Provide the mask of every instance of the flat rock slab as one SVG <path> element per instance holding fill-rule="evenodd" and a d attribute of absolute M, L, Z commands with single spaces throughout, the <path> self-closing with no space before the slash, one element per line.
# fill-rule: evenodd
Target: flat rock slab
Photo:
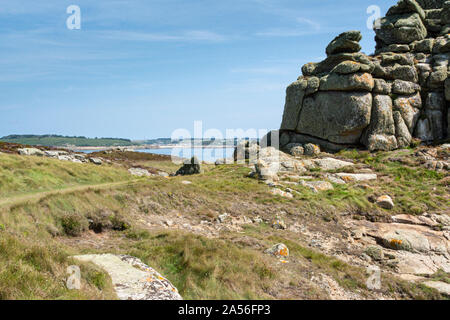
<path fill-rule="evenodd" d="M 415 253 L 404 251 L 399 251 L 395 253 L 391 252 L 392 256 L 393 254 L 398 262 L 396 267 L 396 271 L 401 274 L 418 275 L 422 276 L 425 275 L 430 276 L 436 273 L 437 271 L 442 270 L 445 272 L 450 272 L 450 261 L 446 257 L 442 255 L 432 254 L 427 255 Z"/>
<path fill-rule="evenodd" d="M 322 169 L 323 170 L 332 170 L 341 169 L 339 168 L 354 166 L 353 162 L 344 161 L 332 158 L 324 158 L 322 159 L 314 159 L 312 160 L 316 166 Z"/>
<path fill-rule="evenodd" d="M 310 188 L 312 191 L 317 193 L 321 191 L 333 190 L 334 189 L 331 183 L 330 183 L 326 181 L 312 181 L 308 182 L 304 181 L 300 181 L 300 185 Z"/>
<path fill-rule="evenodd" d="M 393 222 L 405 224 L 420 225 L 432 227 L 439 225 L 431 219 L 427 217 L 421 216 L 417 216 L 405 214 L 401 214 L 392 217 Z"/>
<path fill-rule="evenodd" d="M 362 173 L 358 174 L 359 173 L 354 174 L 350 173 L 336 173 L 335 176 L 341 179 L 346 182 L 353 182 L 353 181 L 357 182 L 364 181 L 377 180 L 377 175 L 375 174 Z"/>
<path fill-rule="evenodd" d="M 179 294 L 177 289 L 166 279 L 153 269 L 145 264 L 137 258 L 125 255 L 102 254 L 94 255 L 81 255 L 72 257 L 76 260 L 84 262 L 90 262 L 104 269 L 110 276 L 116 292 L 120 300 L 183 300 Z"/>
<path fill-rule="evenodd" d="M 423 283 L 430 288 L 433 288 L 440 292 L 440 293 L 445 295 L 450 296 L 450 284 L 444 282 L 436 281 L 428 281 Z"/>
<path fill-rule="evenodd" d="M 434 230 L 427 226 L 422 225 L 397 223 L 373 223 L 369 221 L 352 221 L 352 224 L 360 229 L 364 229 L 364 233 L 368 236 L 376 239 L 379 244 L 386 248 L 390 254 L 394 256 L 397 262 L 396 270 L 399 274 L 420 275 L 432 275 L 440 269 L 446 272 L 450 272 L 450 242 L 445 236 L 444 232 Z"/>

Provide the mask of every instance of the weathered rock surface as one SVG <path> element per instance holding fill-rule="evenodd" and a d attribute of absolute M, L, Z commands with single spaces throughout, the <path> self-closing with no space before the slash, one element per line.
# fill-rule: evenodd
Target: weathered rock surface
<path fill-rule="evenodd" d="M 364 129 L 369 125 L 372 105 L 372 94 L 356 92 L 355 93 L 337 92 L 331 92 L 320 92 L 305 99 L 296 131 L 305 134 L 313 136 L 339 144 L 354 143 L 358 142 Z"/>
<path fill-rule="evenodd" d="M 99 158 L 89 158 L 89 161 L 94 164 L 97 165 L 102 165 L 103 161 Z"/>
<path fill-rule="evenodd" d="M 363 234 L 368 237 L 375 239 L 379 246 L 375 246 L 377 252 L 383 252 L 384 256 L 389 255 L 389 264 L 394 268 L 395 272 L 401 275 L 416 276 L 432 275 L 439 270 L 446 272 L 450 272 L 450 241 L 445 235 L 443 231 L 437 231 L 433 229 L 437 222 L 436 217 L 430 216 L 420 216 L 400 215 L 394 217 L 394 223 L 374 223 L 367 221 L 351 221 L 352 227 L 358 230 L 363 230 Z M 369 239 L 363 237 L 364 242 Z"/>
<path fill-rule="evenodd" d="M 72 257 L 76 260 L 84 262 L 91 262 L 105 270 L 110 276 L 118 297 L 122 300 L 183 300 L 179 294 L 177 289 L 166 279 L 160 275 L 157 271 L 146 265 L 140 260 L 134 257 L 124 255 L 102 254 L 100 255 L 82 255 Z"/>
<path fill-rule="evenodd" d="M 284 174 L 302 174 L 311 169 L 320 169 L 324 171 L 328 171 L 355 166 L 352 162 L 345 161 L 328 157 L 322 158 L 303 158 L 301 159 L 293 157 L 272 147 L 261 148 L 257 155 L 257 160 L 251 160 L 249 165 L 253 165 L 255 170 L 251 175 L 256 177 L 261 180 L 268 181 L 278 181 L 280 176 Z"/>
<path fill-rule="evenodd" d="M 450 43 L 449 27 L 450 3 L 445 1 L 434 1 L 400 0 L 397 4 L 390 8 L 385 17 L 380 20 L 380 28 L 375 28 L 377 46 L 376 55 L 368 56 L 359 52 L 361 35 L 358 31 L 344 32 L 330 42 L 326 50 L 327 58 L 320 63 L 308 63 L 302 67 L 303 76 L 287 88 L 285 111 L 280 129 L 280 144 L 282 148 L 291 143 L 316 143 L 325 150 L 336 151 L 352 146 L 364 146 L 371 151 L 382 150 L 392 150 L 409 146 L 414 137 L 426 141 L 440 140 L 450 136 L 449 111 L 450 92 L 449 71 Z"/>
<path fill-rule="evenodd" d="M 439 281 L 428 281 L 423 283 L 429 287 L 437 290 L 441 293 L 445 295 L 450 296 L 450 284 L 445 282 Z"/>
<path fill-rule="evenodd" d="M 303 180 L 299 183 L 303 186 L 308 187 L 312 191 L 317 193 L 318 192 L 322 191 L 333 190 L 334 189 L 332 184 L 330 182 L 326 181 L 303 181 Z"/>
<path fill-rule="evenodd" d="M 335 54 L 348 52 L 352 53 L 353 52 L 359 52 L 361 49 L 361 45 L 360 47 L 359 42 L 362 38 L 362 34 L 358 31 L 348 31 L 350 32 L 345 32 L 336 37 L 328 46 L 326 49 L 327 56 Z"/>
<path fill-rule="evenodd" d="M 190 160 L 186 161 L 183 165 L 176 173 L 177 177 L 179 175 L 190 175 L 197 174 L 201 173 L 201 165 L 197 157 L 192 157 Z"/>
<path fill-rule="evenodd" d="M 127 171 L 129 171 L 131 175 L 142 177 L 144 176 L 148 177 L 151 176 L 150 172 L 148 170 L 141 168 L 131 168 Z"/>
<path fill-rule="evenodd" d="M 389 210 L 394 208 L 394 203 L 391 197 L 387 195 L 383 195 L 378 198 L 376 202 L 378 206 L 383 207 L 381 208 L 387 209 Z"/>
<path fill-rule="evenodd" d="M 36 148 L 21 148 L 23 149 L 18 149 L 18 151 L 20 155 L 31 156 L 44 156 L 45 154 L 44 152 Z"/>
<path fill-rule="evenodd" d="M 289 251 L 288 247 L 284 244 L 280 243 L 281 244 L 277 244 L 270 248 L 266 250 L 265 249 L 265 253 L 273 255 L 277 257 L 289 257 Z"/>
<path fill-rule="evenodd" d="M 101 165 L 104 161 L 100 158 L 87 158 L 86 155 L 82 154 L 73 153 L 68 151 L 60 150 L 43 150 L 36 148 L 21 148 L 16 150 L 20 155 L 29 156 L 35 156 L 51 158 L 56 159 L 62 161 L 68 161 L 81 164 L 90 162 L 97 165 Z"/>

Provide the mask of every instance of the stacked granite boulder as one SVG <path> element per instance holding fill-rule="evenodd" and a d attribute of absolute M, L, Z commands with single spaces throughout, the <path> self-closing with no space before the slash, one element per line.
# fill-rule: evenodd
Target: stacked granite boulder
<path fill-rule="evenodd" d="M 286 104 L 280 131 L 280 141 L 281 147 L 294 143 L 316 143 L 326 150 L 335 151 L 340 149 L 362 145 L 371 150 L 392 150 L 410 145 L 413 137 L 426 141 L 441 140 L 449 136 L 450 79 L 448 79 L 450 50 L 450 1 L 436 0 L 401 0 L 389 10 L 386 17 L 375 23 L 375 39 L 377 44 L 375 54 L 370 56 L 360 52 L 361 48 L 359 44 L 362 37 L 360 31 L 351 31 L 343 33 L 334 39 L 326 49 L 327 58 L 319 63 L 309 63 L 303 66 L 301 77 L 287 88 Z"/>

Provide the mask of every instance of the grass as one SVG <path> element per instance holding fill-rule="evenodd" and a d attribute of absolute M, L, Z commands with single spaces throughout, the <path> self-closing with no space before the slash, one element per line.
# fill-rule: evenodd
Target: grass
<path fill-rule="evenodd" d="M 2 262 L 0 266 L 0 300 L 21 299 L 31 300 L 38 299 L 50 300 L 57 299 L 112 299 L 116 297 L 107 275 L 100 270 L 88 265 L 81 266 L 81 282 L 83 290 L 68 290 L 64 284 L 68 276 L 65 271 L 69 265 L 66 252 L 59 246 L 41 239 L 40 243 L 21 237 L 2 233 L 0 239 L 0 255 Z"/>
<path fill-rule="evenodd" d="M 257 299 L 272 298 L 264 290 L 270 287 L 275 278 L 275 269 L 271 265 L 270 257 L 266 257 L 253 250 L 238 247 L 231 242 L 218 239 L 208 239 L 201 236 L 176 232 L 164 232 L 139 241 L 129 247 L 127 243 L 121 246 L 121 251 L 140 258 L 145 262 L 154 266 L 172 281 L 185 299 Z"/>
<path fill-rule="evenodd" d="M 326 299 L 328 295 L 310 284 L 310 273 L 324 273 L 336 280 L 343 288 L 370 297 L 371 293 L 365 288 L 365 270 L 310 249 L 294 234 L 287 232 L 277 233 L 266 224 L 246 226 L 243 233 L 223 232 L 220 239 L 198 235 L 179 230 L 166 231 L 146 227 L 145 218 L 151 216 L 162 216 L 174 210 L 190 217 L 193 223 L 203 220 L 212 221 L 220 214 L 226 212 L 233 216 L 259 216 L 270 219 L 282 212 L 293 218 L 322 215 L 332 222 L 336 211 L 367 211 L 378 210 L 369 199 L 371 195 L 387 192 L 395 197 L 398 211 L 407 210 L 416 196 L 441 206 L 447 205 L 441 188 L 436 186 L 443 175 L 419 170 L 415 172 L 384 161 L 382 156 L 359 155 L 360 160 L 372 164 L 379 174 L 393 183 L 387 186 L 371 184 L 369 189 L 356 188 L 353 184 L 336 186 L 334 190 L 316 193 L 301 187 L 295 187 L 299 193 L 291 200 L 272 195 L 267 185 L 246 177 L 251 169 L 240 166 L 205 166 L 205 174 L 188 177 L 142 179 L 133 184 L 116 186 L 109 188 L 93 188 L 64 193 L 50 194 L 36 202 L 23 202 L 8 208 L 0 208 L 0 299 L 94 299 L 115 298 L 110 279 L 105 273 L 89 264 L 82 264 L 83 288 L 80 292 L 67 290 L 64 284 L 66 268 L 73 263 L 69 256 L 86 253 L 118 253 L 136 256 L 166 276 L 179 290 L 185 299 Z M 0 155 L 0 195 L 7 196 L 77 185 L 86 185 L 131 179 L 124 169 L 108 166 L 81 165 L 40 158 Z M 389 278 L 384 283 L 383 292 L 398 297 L 432 299 L 441 298 L 433 290 L 405 283 L 395 278 Z M 267 248 L 281 241 L 290 247 L 291 255 L 289 264 L 282 264 L 278 259 L 262 252 Z M 101 232 L 102 239 L 93 246 L 91 238 L 94 231 Z M 171 162 L 144 160 L 161 167 L 171 167 Z M 402 187 L 411 180 L 417 180 L 417 187 Z M 182 180 L 189 180 L 193 184 L 183 185 Z"/>
<path fill-rule="evenodd" d="M 348 150 L 339 152 L 337 156 L 346 159 L 356 160 L 360 163 L 367 165 L 373 168 L 378 177 L 378 181 L 364 183 L 368 188 L 356 188 L 357 183 L 352 183 L 345 185 L 334 185 L 334 190 L 318 193 L 314 193 L 303 187 L 299 186 L 292 188 L 301 193 L 295 197 L 309 203 L 309 207 L 313 210 L 326 206 L 331 206 L 341 210 L 365 212 L 382 212 L 392 214 L 408 213 L 421 214 L 430 210 L 440 210 L 450 207 L 450 201 L 448 195 L 448 184 L 442 182 L 449 173 L 432 171 L 419 166 L 410 167 L 400 163 L 386 160 L 392 155 L 383 151 L 374 154 L 364 151 Z M 388 211 L 378 208 L 374 203 L 373 199 L 384 194 L 390 195 L 394 199 L 395 209 Z M 414 152 L 407 150 L 396 155 L 410 156 Z"/>
<path fill-rule="evenodd" d="M 124 169 L 114 167 L 106 165 L 98 166 L 91 164 L 77 164 L 45 158 L 0 154 L 0 198 L 29 193 L 38 192 L 49 190 L 61 189 L 72 186 L 106 183 L 118 181 L 131 180 L 131 175 Z"/>
<path fill-rule="evenodd" d="M 448 284 L 450 284 L 450 273 L 446 273 L 446 272 L 442 270 L 439 270 L 429 278 L 434 281 L 439 281 L 444 282 Z"/>

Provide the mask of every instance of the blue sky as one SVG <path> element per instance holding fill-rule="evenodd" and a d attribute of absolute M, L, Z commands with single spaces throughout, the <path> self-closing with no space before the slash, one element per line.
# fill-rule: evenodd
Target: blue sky
<path fill-rule="evenodd" d="M 180 128 L 192 129 L 194 120 L 202 120 L 205 129 L 216 128 L 220 130 L 240 128 L 275 129 L 280 125 L 284 103 L 286 86 L 298 78 L 303 63 L 324 59 L 326 46 L 338 33 L 349 30 L 361 30 L 363 51 L 369 54 L 374 50 L 374 33 L 366 27 L 368 16 L 366 10 L 371 5 L 378 5 L 383 15 L 396 0 L 229 0 L 223 1 L 203 0 L 0 0 L 0 136 L 16 133 L 79 135 L 94 137 L 122 137 L 134 139 L 145 139 L 170 136 L 173 130 Z M 73 4 L 81 8 L 81 30 L 70 30 L 66 28 L 67 7 Z"/>

